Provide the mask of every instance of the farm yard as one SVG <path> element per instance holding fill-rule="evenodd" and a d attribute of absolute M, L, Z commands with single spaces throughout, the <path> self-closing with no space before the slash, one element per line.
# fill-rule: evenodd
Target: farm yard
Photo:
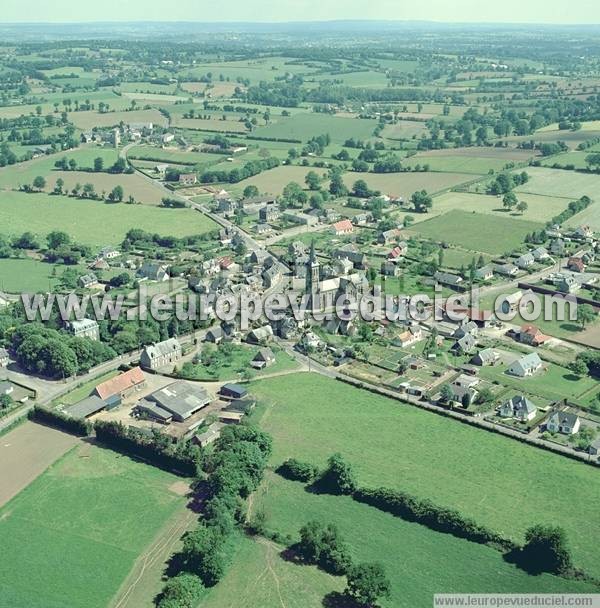
<path fill-rule="evenodd" d="M 143 205 L 130 205 L 125 203 L 111 204 L 97 201 L 83 200 L 61 196 L 52 196 L 41 193 L 29 194 L 18 192 L 0 192 L 0 220 L 7 235 L 16 236 L 28 231 L 44 236 L 54 230 L 62 230 L 66 228 L 75 241 L 95 246 L 120 243 L 130 228 L 139 228 L 153 233 L 159 231 L 172 236 L 181 237 L 204 233 L 215 229 L 215 224 L 208 218 L 190 209 L 166 209 Z"/>
<path fill-rule="evenodd" d="M 185 508 L 186 498 L 171 488 L 179 480 L 175 476 L 99 447 L 82 443 L 46 471 L 0 510 L 0 529 L 4 548 L 12 557 L 0 563 L 0 577 L 11 582 L 10 587 L 5 587 L 0 598 L 1 608 L 47 608 L 51 606 L 65 606 L 65 590 L 68 589 L 68 605 L 74 608 L 105 608 L 131 569 L 136 559 L 176 511 Z"/>
<path fill-rule="evenodd" d="M 276 466 L 290 457 L 320 465 L 334 452 L 340 452 L 354 467 L 361 484 L 370 487 L 384 486 L 402 490 L 450 507 L 515 540 L 521 540 L 525 529 L 539 521 L 550 522 L 559 518 L 567 533 L 576 563 L 596 576 L 600 573 L 600 564 L 595 547 L 593 500 L 596 471 L 585 465 L 418 409 L 316 375 L 299 374 L 257 381 L 251 389 L 264 404 L 257 413 L 261 426 L 275 438 L 272 462 Z M 519 518 L 512 517 L 516 504 L 519 508 Z M 495 484 L 485 484 L 491 477 Z M 542 513 L 537 505 L 544 505 Z"/>

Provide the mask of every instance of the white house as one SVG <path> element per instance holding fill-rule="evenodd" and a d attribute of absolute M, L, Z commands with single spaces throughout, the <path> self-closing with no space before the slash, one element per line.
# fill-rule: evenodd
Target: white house
<path fill-rule="evenodd" d="M 535 374 L 542 366 L 542 361 L 537 353 L 530 353 L 513 362 L 507 369 L 507 373 L 520 377 L 526 377 Z"/>

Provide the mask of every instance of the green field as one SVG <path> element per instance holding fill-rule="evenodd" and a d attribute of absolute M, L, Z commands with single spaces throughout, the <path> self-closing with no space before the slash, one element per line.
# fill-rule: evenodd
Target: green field
<path fill-rule="evenodd" d="M 568 220 L 565 225 L 575 227 L 581 225 L 589 225 L 592 230 L 596 231 L 600 231 L 600 205 L 596 202 L 585 209 Z"/>
<path fill-rule="evenodd" d="M 105 608 L 131 569 L 136 559 L 146 548 L 169 518 L 185 504 L 185 498 L 171 491 L 170 486 L 178 480 L 175 476 L 132 460 L 111 451 L 82 443 L 50 468 L 4 507 L 0 512 L 0 530 L 5 555 L 11 555 L 0 562 L 0 577 L 4 582 L 0 602 L 1 608 Z"/>
<path fill-rule="evenodd" d="M 507 217 L 463 211 L 455 209 L 426 221 L 415 224 L 411 231 L 436 241 L 453 243 L 471 251 L 495 254 L 501 254 L 515 249 L 522 245 L 526 234 L 543 229 L 544 225 L 540 223 Z"/>
<path fill-rule="evenodd" d="M 3 234 L 13 236 L 28 231 L 44 236 L 54 230 L 63 230 L 70 234 L 76 241 L 95 246 L 120 243 L 129 229 L 138 228 L 151 232 L 180 237 L 203 233 L 214 229 L 216 225 L 205 216 L 190 209 L 165 209 L 152 206 L 120 204 L 115 204 L 49 195 L 41 193 L 29 194 L 18 192 L 0 192 L 0 222 Z"/>
<path fill-rule="evenodd" d="M 369 486 L 386 486 L 404 490 L 454 508 L 497 531 L 521 542 L 525 528 L 538 522 L 562 525 L 567 532 L 576 564 L 598 577 L 600 573 L 600 558 L 596 547 L 600 526 L 596 513 L 598 471 L 586 465 L 382 397 L 316 375 L 299 374 L 253 382 L 252 392 L 266 405 L 260 425 L 275 438 L 272 462 L 278 464 L 290 456 L 321 465 L 332 452 L 340 451 L 352 463 L 362 484 Z"/>
<path fill-rule="evenodd" d="M 597 200 L 600 196 L 600 175 L 572 172 L 565 172 L 564 170 L 552 169 L 544 167 L 529 167 L 526 172 L 530 175 L 530 180 L 525 184 L 516 188 L 517 194 L 522 193 L 528 193 L 576 199 L 584 195 Z"/>
<path fill-rule="evenodd" d="M 21 259 L 0 259 L 0 290 L 11 293 L 30 292 L 43 292 L 50 291 L 57 283 L 64 268 L 33 259 L 25 258 Z M 53 275 L 53 268 L 57 268 L 56 275 Z"/>
<path fill-rule="evenodd" d="M 280 195 L 287 184 L 291 182 L 296 182 L 305 189 L 305 177 L 311 170 L 322 176 L 326 174 L 326 170 L 311 167 L 295 166 L 280 166 L 241 181 L 228 189 L 233 192 L 242 192 L 245 187 L 249 185 L 254 185 L 258 188 L 260 192 L 275 195 Z"/>
<path fill-rule="evenodd" d="M 167 120 L 157 109 L 150 109 L 146 110 L 120 111 L 100 113 L 97 111 L 88 111 L 74 112 L 70 115 L 70 119 L 77 128 L 84 129 L 90 129 L 94 127 L 110 127 L 118 125 L 120 122 L 129 123 L 134 123 L 151 122 L 163 126 L 167 126 Z M 124 99 L 125 105 L 129 105 L 130 100 Z"/>

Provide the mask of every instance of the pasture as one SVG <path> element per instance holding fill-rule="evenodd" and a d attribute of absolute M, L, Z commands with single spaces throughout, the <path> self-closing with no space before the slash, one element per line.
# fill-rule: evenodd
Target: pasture
<path fill-rule="evenodd" d="M 333 143 L 343 144 L 349 138 L 364 140 L 370 139 L 377 124 L 376 120 L 370 119 L 351 118 L 325 114 L 305 112 L 306 113 L 296 113 L 289 117 L 273 117 L 270 124 L 257 127 L 252 134 L 257 137 L 298 140 L 304 142 L 312 137 L 328 133 Z"/>
<path fill-rule="evenodd" d="M 149 109 L 147 110 L 117 111 L 111 111 L 102 113 L 95 111 L 88 111 L 74 112 L 70 114 L 70 119 L 76 127 L 85 130 L 95 127 L 108 127 L 117 126 L 121 121 L 127 124 L 136 123 L 147 123 L 149 122 L 163 126 L 167 126 L 167 120 L 157 109 Z"/>
<path fill-rule="evenodd" d="M 295 374 L 253 382 L 252 391 L 263 405 L 259 407 L 260 425 L 274 437 L 273 464 L 278 464 L 290 456 L 321 465 L 333 452 L 340 451 L 354 467 L 362 485 L 397 488 L 454 508 L 510 538 L 521 541 L 526 527 L 538 523 L 560 523 L 566 530 L 576 563 L 595 576 L 600 575 L 600 562 L 596 542 L 600 529 L 595 503 L 598 471 L 588 466 L 446 418 L 313 374 Z"/>
<path fill-rule="evenodd" d="M 600 205 L 596 202 L 571 218 L 566 223 L 567 226 L 576 227 L 580 225 L 589 225 L 592 230 L 596 231 L 600 231 Z"/>
<path fill-rule="evenodd" d="M 267 518 L 266 527 L 298 539 L 298 529 L 308 521 L 334 522 L 349 546 L 354 562 L 383 561 L 392 587 L 392 596 L 379 604 L 383 607 L 406 608 L 430 608 L 434 593 L 447 592 L 495 593 L 500 592 L 584 592 L 593 590 L 593 585 L 567 581 L 549 575 L 531 576 L 503 560 L 502 555 L 494 549 L 433 531 L 353 501 L 349 498 L 315 494 L 306 491 L 302 484 L 285 480 L 272 473 L 267 473 L 265 481 L 255 495 L 253 507 L 265 511 Z M 321 602 L 312 602 L 306 605 L 317 608 Z M 303 566 L 295 567 L 303 573 Z M 338 585 L 344 578 L 335 581 Z M 332 584 L 330 591 L 337 589 Z"/>
<path fill-rule="evenodd" d="M 514 190 L 518 194 L 523 193 L 544 195 L 556 197 L 562 197 L 574 200 L 586 195 L 597 201 L 600 197 L 600 175 L 560 170 L 543 167 L 531 167 L 526 170 L 530 177 L 529 181 Z"/>
<path fill-rule="evenodd" d="M 141 553 L 186 499 L 170 489 L 179 478 L 100 447 L 82 443 L 53 465 L 0 510 L 0 529 L 4 550 L 11 558 L 0 563 L 0 578 L 4 581 L 0 604 L 4 608 L 47 608 L 67 605 L 71 608 L 105 608 Z M 64 595 L 68 588 L 68 600 Z"/>
<path fill-rule="evenodd" d="M 414 120 L 400 120 L 395 124 L 387 124 L 382 131 L 382 137 L 392 140 L 403 140 L 414 139 L 427 131 L 427 127 L 425 122 Z"/>
<path fill-rule="evenodd" d="M 415 224 L 410 231 L 435 241 L 452 243 L 475 252 L 494 254 L 500 254 L 514 250 L 522 245 L 526 234 L 543 229 L 545 224 L 509 217 L 471 212 L 455 209 L 446 213 Z"/>
<path fill-rule="evenodd" d="M 459 173 L 412 172 L 390 173 L 383 174 L 359 172 L 349 172 L 344 174 L 343 179 L 347 187 L 351 188 L 355 181 L 364 179 L 371 189 L 379 190 L 385 195 L 403 196 L 407 201 L 415 191 L 424 189 L 433 194 L 458 185 L 474 178 L 475 176 Z"/>
<path fill-rule="evenodd" d="M 300 186 L 305 187 L 304 179 L 311 170 L 322 176 L 326 174 L 326 170 L 311 167 L 295 166 L 280 166 L 241 181 L 227 190 L 234 192 L 236 191 L 241 192 L 247 185 L 255 185 L 261 193 L 268 193 L 274 195 L 280 195 L 287 184 L 291 182 L 297 182 Z"/>
<path fill-rule="evenodd" d="M 6 258 L 0 260 L 0 290 L 10 293 L 19 293 L 24 292 L 28 293 L 52 291 L 58 282 L 63 269 L 54 265 L 30 258 Z M 56 267 L 56 274 L 53 273 Z"/>
<path fill-rule="evenodd" d="M 190 209 L 165 209 L 153 206 L 105 203 L 100 201 L 82 200 L 60 196 L 51 196 L 43 193 L 29 194 L 18 192 L 0 192 L 0 222 L 2 226 L 2 233 L 9 236 L 17 236 L 28 230 L 43 237 L 53 230 L 67 231 L 75 241 L 94 246 L 121 243 L 128 230 L 135 227 L 148 231 L 179 237 L 201 234 L 216 228 L 216 224 L 205 216 Z"/>

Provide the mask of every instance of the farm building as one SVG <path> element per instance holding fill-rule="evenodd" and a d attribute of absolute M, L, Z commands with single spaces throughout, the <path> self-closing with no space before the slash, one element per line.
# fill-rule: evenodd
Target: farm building
<path fill-rule="evenodd" d="M 262 369 L 271 365 L 275 362 L 275 357 L 273 351 L 269 348 L 261 348 L 252 360 L 250 364 L 253 367 L 257 369 Z"/>
<path fill-rule="evenodd" d="M 220 395 L 226 397 L 238 400 L 243 399 L 247 397 L 248 393 L 246 388 L 238 384 L 232 383 L 227 383 L 222 386 L 219 392 Z"/>
<path fill-rule="evenodd" d="M 155 403 L 161 408 L 171 413 L 175 421 L 182 422 L 189 418 L 195 413 L 210 403 L 211 399 L 206 390 L 201 386 L 183 380 L 179 380 L 167 386 L 156 391 L 147 397 L 147 400 Z"/>
<path fill-rule="evenodd" d="M 146 379 L 140 367 L 134 367 L 132 369 L 106 381 L 100 384 L 95 387 L 95 392 L 101 399 L 106 400 L 117 395 L 120 400 L 125 399 L 146 386 Z"/>

